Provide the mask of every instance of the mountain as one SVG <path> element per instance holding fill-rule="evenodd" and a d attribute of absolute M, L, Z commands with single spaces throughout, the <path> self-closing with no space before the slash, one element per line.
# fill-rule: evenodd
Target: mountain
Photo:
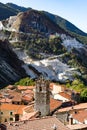
<path fill-rule="evenodd" d="M 44 10 L 44 12 L 48 17 L 62 28 L 71 34 L 75 37 L 80 41 L 83 43 L 87 44 L 87 33 L 84 32 L 78 28 L 70 22 L 63 18 L 59 16 L 52 14 L 48 12 L 45 12 Z"/>
<path fill-rule="evenodd" d="M 19 6 L 15 4 L 11 3 L 4 4 L 0 2 L 0 20 L 3 20 L 10 17 L 10 16 L 14 16 L 18 14 L 19 12 L 23 12 L 31 9 L 32 8 L 27 8 Z"/>
<path fill-rule="evenodd" d="M 74 25 L 68 21 L 61 17 L 50 13 L 48 12 L 43 11 L 43 13 L 47 15 L 47 17 L 48 17 L 54 22 L 59 25 L 59 26 L 65 30 L 73 36 L 77 38 L 80 42 L 87 44 L 87 33 L 85 33 L 78 28 Z M 10 17 L 11 16 L 18 14 L 20 12 L 24 12 L 28 10 L 29 10 L 33 9 L 29 7 L 29 8 L 19 6 L 15 4 L 11 3 L 4 4 L 0 3 L 0 20 L 2 20 Z"/>
<path fill-rule="evenodd" d="M 23 65 L 23 61 L 22 61 L 18 59 L 16 54 L 12 51 L 12 49 L 10 45 L 7 41 L 7 40 L 2 41 L 1 39 L 0 41 L 0 88 L 6 86 L 6 85 L 14 83 L 20 79 L 26 76 L 27 75 L 25 71 L 22 66 Z"/>
<path fill-rule="evenodd" d="M 19 12 L 24 12 L 28 10 L 31 10 L 33 8 L 27 8 L 20 6 L 17 5 L 12 3 L 7 3 L 6 6 L 7 6 L 14 9 L 15 10 L 17 10 Z"/>
<path fill-rule="evenodd" d="M 21 42 L 20 44 L 16 44 L 17 42 L 14 44 L 16 47 L 20 47 L 21 46 L 22 48 L 26 48 L 29 54 L 30 54 L 34 57 L 36 56 L 37 58 L 38 53 L 41 53 L 45 51 L 46 53 L 61 54 L 61 49 L 64 53 L 65 50 L 64 47 L 60 44 L 62 41 L 60 37 L 58 36 L 57 35 L 56 39 L 51 40 L 49 37 L 51 33 L 51 35 L 52 35 L 56 33 L 60 34 L 65 33 L 63 34 L 69 35 L 69 34 L 48 18 L 43 12 L 34 10 L 32 10 L 22 13 L 20 13 L 16 16 L 11 17 L 5 21 L 1 21 L 1 26 L 0 24 L 1 32 L 2 32 L 4 33 L 4 37 L 8 36 L 7 35 L 5 32 L 5 31 L 3 32 L 3 29 L 8 31 L 9 36 L 8 37 L 11 42 L 16 41 Z M 25 41 L 25 45 L 24 43 Z"/>
<path fill-rule="evenodd" d="M 17 11 L 11 8 L 10 8 L 4 4 L 2 3 L 0 3 L 0 20 L 2 20 L 8 18 L 9 16 L 13 16 L 17 14 Z"/>
<path fill-rule="evenodd" d="M 60 28 L 59 25 L 58 25 L 52 21 L 47 17 L 46 16 L 43 12 L 35 10 L 29 10 L 27 11 L 22 13 L 18 13 L 20 14 L 18 15 L 15 22 L 13 23 L 12 28 L 13 28 L 18 31 L 20 31 L 26 33 L 33 33 L 33 30 L 35 33 L 35 28 L 38 33 L 40 32 L 47 33 L 49 33 L 47 34 L 57 32 L 62 33 L 64 32 L 65 33 L 67 32 L 63 30 L 65 29 Z"/>
<path fill-rule="evenodd" d="M 0 21 L 0 38 L 3 39 L 8 39 L 12 47 L 13 52 L 16 53 L 17 58 L 23 62 L 24 64 L 22 65 L 23 69 L 27 75 L 28 75 L 32 78 L 36 78 L 42 74 L 44 77 L 50 80 L 54 81 L 63 82 L 63 83 L 69 80 L 71 81 L 78 75 L 79 78 L 86 82 L 87 82 L 87 59 L 86 61 L 87 53 L 87 45 L 83 44 L 78 40 L 74 37 L 70 31 L 67 31 L 63 28 L 62 28 L 54 21 L 49 17 L 43 11 L 39 11 L 31 9 L 27 11 L 18 13 L 16 16 L 10 16 L 8 19 Z"/>
<path fill-rule="evenodd" d="M 44 13 L 53 21 L 57 23 L 60 27 L 66 29 L 64 30 L 69 31 L 83 36 L 87 36 L 87 33 L 86 33 L 82 31 L 74 25 L 68 21 L 61 17 L 50 13 L 49 12 L 45 12 L 44 10 Z"/>

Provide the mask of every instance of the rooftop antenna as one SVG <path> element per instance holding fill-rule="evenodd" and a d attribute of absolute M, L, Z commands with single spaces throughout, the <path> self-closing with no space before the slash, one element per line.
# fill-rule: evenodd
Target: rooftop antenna
<path fill-rule="evenodd" d="M 52 128 L 54 129 L 52 130 L 57 130 L 57 125 L 55 123 Z"/>

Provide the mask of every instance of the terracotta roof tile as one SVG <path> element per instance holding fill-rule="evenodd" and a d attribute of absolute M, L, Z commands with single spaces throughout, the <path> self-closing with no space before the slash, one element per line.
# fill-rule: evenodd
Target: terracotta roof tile
<path fill-rule="evenodd" d="M 78 112 L 77 113 L 72 115 L 72 117 L 82 123 L 84 123 L 84 120 L 87 119 L 87 110 L 83 110 Z"/>
<path fill-rule="evenodd" d="M 12 101 L 12 99 L 6 98 L 2 98 L 0 101 L 0 103 L 11 103 Z"/>
<path fill-rule="evenodd" d="M 4 97 L 3 96 L 0 92 L 0 98 Z"/>
<path fill-rule="evenodd" d="M 53 90 L 54 85 L 55 85 L 62 88 L 64 90 L 67 88 L 63 85 L 59 85 L 54 83 L 50 83 L 50 89 Z"/>
<path fill-rule="evenodd" d="M 25 90 L 29 89 L 32 90 L 34 89 L 34 86 L 17 86 L 18 90 L 22 90 L 20 91 Z"/>
<path fill-rule="evenodd" d="M 87 130 L 87 124 L 75 124 L 73 125 L 67 125 L 68 128 L 70 128 L 70 130 Z"/>
<path fill-rule="evenodd" d="M 72 107 L 73 106 L 70 107 L 62 108 L 57 111 L 59 112 L 63 112 L 70 111 L 75 110 L 73 109 L 80 110 L 87 109 L 87 103 L 81 103 L 77 105 L 76 105 Z"/>
<path fill-rule="evenodd" d="M 50 111 L 52 111 L 57 108 L 61 106 L 62 105 L 62 101 L 59 101 L 52 98 L 50 98 Z"/>
<path fill-rule="evenodd" d="M 54 83 L 50 83 L 50 89 L 53 90 L 53 87 Z"/>
<path fill-rule="evenodd" d="M 6 87 L 8 88 L 6 89 L 11 89 L 16 88 L 12 85 L 10 85 Z"/>
<path fill-rule="evenodd" d="M 34 103 L 31 105 L 27 106 L 22 110 L 25 111 L 26 113 L 30 113 L 35 111 L 34 108 Z"/>
<path fill-rule="evenodd" d="M 59 130 L 71 130 L 67 127 L 63 125 L 65 124 L 63 124 L 55 117 L 45 117 L 43 118 L 37 119 L 29 121 L 30 120 L 26 121 L 17 123 L 19 122 L 17 122 L 10 125 L 8 124 L 6 124 L 7 128 L 7 130 L 53 130 L 54 126 L 55 127 Z"/>
<path fill-rule="evenodd" d="M 8 111 L 6 110 L 16 111 L 18 115 L 19 114 L 22 114 L 23 112 L 23 108 L 27 107 L 24 105 L 20 105 L 8 104 L 1 104 L 0 109 L 3 111 L 4 110 Z"/>
<path fill-rule="evenodd" d="M 34 96 L 34 92 L 31 90 L 25 90 L 24 93 L 27 94 L 33 94 Z"/>
<path fill-rule="evenodd" d="M 68 94 L 64 92 L 60 92 L 59 95 L 63 96 L 65 98 L 70 100 L 71 99 L 71 95 Z"/>
<path fill-rule="evenodd" d="M 33 96 L 31 95 L 26 95 L 22 97 L 22 100 L 25 101 L 30 101 L 28 102 L 33 101 Z"/>
<path fill-rule="evenodd" d="M 39 117 L 39 112 L 35 111 L 33 112 L 27 113 L 22 116 L 20 120 L 22 121 L 24 120 L 35 119 L 38 115 Z"/>

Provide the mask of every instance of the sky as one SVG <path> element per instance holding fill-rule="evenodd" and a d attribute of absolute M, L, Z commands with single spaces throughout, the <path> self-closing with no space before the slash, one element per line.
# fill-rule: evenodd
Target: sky
<path fill-rule="evenodd" d="M 47 11 L 51 13 L 55 14 L 64 18 L 72 23 L 76 26 L 83 31 L 87 33 L 87 0 L 0 0 L 0 2 L 5 3 L 11 2 L 12 3 L 19 5 L 19 6 L 30 7 L 37 10 L 42 10 Z"/>

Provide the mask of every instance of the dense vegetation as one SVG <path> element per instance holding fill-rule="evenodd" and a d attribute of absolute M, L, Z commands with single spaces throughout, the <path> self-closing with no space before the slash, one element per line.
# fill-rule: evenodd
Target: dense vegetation
<path fill-rule="evenodd" d="M 64 46 L 61 45 L 62 40 L 61 39 L 61 38 L 57 36 L 53 38 L 48 38 L 44 36 L 35 34 L 31 34 L 29 37 L 29 40 L 27 36 L 27 41 L 21 42 L 22 43 L 18 42 L 14 43 L 13 46 L 16 47 L 21 48 L 25 50 L 26 50 L 27 54 L 31 56 L 33 58 L 41 59 L 44 57 L 40 54 L 43 53 L 50 54 L 54 54 L 56 55 L 61 54 L 67 51 L 66 50 L 64 47 Z"/>
<path fill-rule="evenodd" d="M 75 50 L 74 48 L 71 52 L 67 52 L 63 55 L 61 59 L 62 61 L 63 62 L 69 65 L 74 68 L 78 68 L 77 69 L 79 73 L 79 77 L 77 77 L 87 85 L 87 69 L 86 66 L 87 68 L 87 63 L 86 56 L 82 54 L 85 53 L 86 55 L 85 51 L 81 51 L 83 52 L 79 55 L 79 52 L 75 51 Z"/>
<path fill-rule="evenodd" d="M 8 3 L 6 4 L 0 3 L 0 20 L 3 20 L 10 17 L 11 16 L 17 15 L 19 12 L 23 12 L 31 9 L 32 8 L 27 8 L 16 5 L 12 3 Z"/>
<path fill-rule="evenodd" d="M 9 7 L 9 8 L 13 8 L 13 9 L 18 11 L 16 12 L 23 12 L 28 10 L 32 8 L 27 8 L 20 6 L 17 5 L 12 3 L 8 3 L 5 5 Z"/>
<path fill-rule="evenodd" d="M 47 16 L 57 24 L 62 28 L 72 35 L 73 36 L 75 37 L 80 41 L 85 44 L 87 44 L 87 33 L 86 33 L 82 31 L 74 25 L 65 19 L 59 16 L 52 14 L 48 12 L 44 12 Z"/>
<path fill-rule="evenodd" d="M 57 24 L 62 28 L 72 35 L 73 36 L 74 36 L 80 41 L 83 43 L 87 44 L 87 33 L 85 33 L 78 28 L 74 25 L 68 21 L 61 17 L 56 15 L 54 15 L 50 13 L 44 11 L 42 12 L 48 16 L 46 17 L 49 17 L 53 22 Z M 0 3 L 0 20 L 2 20 L 8 18 L 10 16 L 16 15 L 18 12 L 23 12 L 29 10 L 31 10 L 31 8 L 27 8 L 16 5 L 12 3 L 10 3 L 4 4 Z"/>
<path fill-rule="evenodd" d="M 67 87 L 72 90 L 76 90 L 75 91 L 80 93 L 80 101 L 85 102 L 87 101 L 87 87 L 83 81 L 77 78 L 75 79 L 70 83 L 69 81 L 66 85 Z"/>
<path fill-rule="evenodd" d="M 47 16 L 43 14 L 43 12 L 41 11 L 34 11 L 34 14 L 31 13 L 31 17 L 30 14 L 25 13 L 26 15 L 26 20 L 25 20 L 25 17 L 23 17 L 24 19 L 22 22 L 24 23 L 21 24 L 22 32 L 24 29 L 24 33 L 20 32 L 22 33 L 11 32 L 4 30 L 0 33 L 2 33 L 7 36 L 7 39 L 12 40 L 17 42 L 12 43 L 13 46 L 17 48 L 20 48 L 26 51 L 28 55 L 32 57 L 33 58 L 39 59 L 43 59 L 44 57 L 44 52 L 45 54 L 54 55 L 58 55 L 63 54 L 62 59 L 61 57 L 62 62 L 63 62 L 71 66 L 72 67 L 78 68 L 79 72 L 81 72 L 82 75 L 71 83 L 67 84 L 68 86 L 77 91 L 80 91 L 81 93 L 81 99 L 84 100 L 86 99 L 86 92 L 87 92 L 85 87 L 87 83 L 87 58 L 85 51 L 83 50 L 79 51 L 81 52 L 74 50 L 73 48 L 71 52 L 67 52 L 63 45 L 61 45 L 62 41 L 60 37 L 58 36 L 53 36 L 54 32 L 56 33 L 58 31 L 62 33 L 64 33 L 67 34 L 67 32 L 69 33 L 70 35 L 74 36 L 78 39 L 83 43 L 87 43 L 87 34 L 83 32 L 77 28 L 72 24 L 58 16 L 53 15 L 49 13 L 44 12 Z M 16 14 L 22 10 L 20 9 L 24 9 L 24 11 L 27 9 L 13 4 L 9 4 L 5 5 L 0 3 L 0 19 L 3 19 Z M 25 78 L 16 83 L 16 85 L 32 85 L 33 83 L 33 81 L 31 79 L 27 78 Z M 32 20 L 36 20 L 38 26 L 35 25 L 37 24 L 32 24 Z M 51 35 L 52 33 L 52 37 L 48 37 L 50 33 Z M 64 29 L 67 31 L 66 33 L 65 33 Z M 16 41 L 15 39 L 17 38 L 18 40 Z M 48 16 L 50 17 L 48 19 L 47 15 Z M 58 30 L 54 29 L 57 28 L 58 28 Z M 26 24 L 26 28 L 25 30 L 25 26 Z M 17 26 L 18 24 L 14 25 Z M 30 12 L 31 11 L 27 12 L 30 13 Z M 28 20 L 29 18 L 29 21 L 27 21 Z M 16 8 L 16 12 L 15 10 Z M 38 18 L 37 16 L 38 14 Z M 30 21 L 30 25 L 29 23 Z M 57 25 L 58 23 L 58 27 Z M 63 29 L 61 29 L 62 27 Z M 85 53 L 85 55 L 83 54 Z M 85 94 L 85 98 L 84 96 Z M 19 26 L 18 27 L 19 29 Z M 12 62 L 11 63 L 12 65 Z"/>
<path fill-rule="evenodd" d="M 27 78 L 24 78 L 15 83 L 15 85 L 27 86 L 31 86 L 35 84 L 35 82 L 31 79 L 29 77 L 25 77 Z"/>
<path fill-rule="evenodd" d="M 17 11 L 11 8 L 10 8 L 4 4 L 0 3 L 0 20 L 1 20 L 5 19 L 11 16 L 13 16 L 17 14 Z"/>

